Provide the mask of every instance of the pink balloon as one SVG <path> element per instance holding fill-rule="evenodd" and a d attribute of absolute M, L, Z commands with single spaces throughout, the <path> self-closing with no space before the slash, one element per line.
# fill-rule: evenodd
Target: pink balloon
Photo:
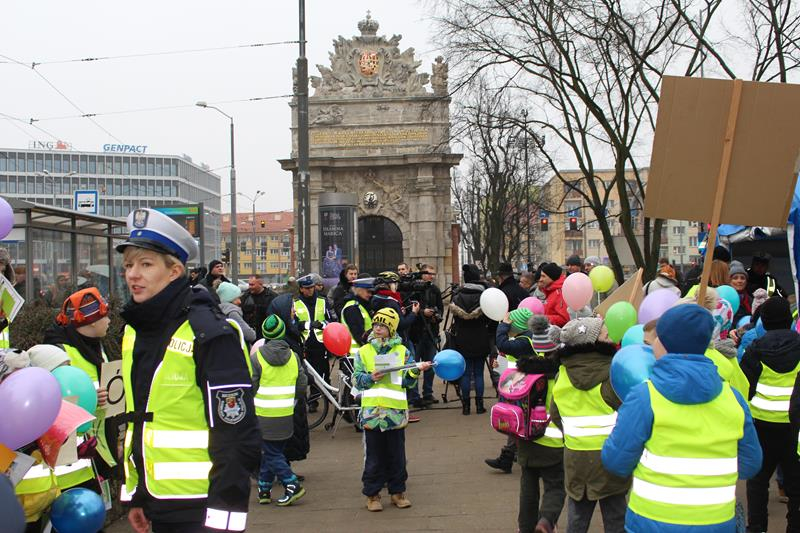
<path fill-rule="evenodd" d="M 593 293 L 593 287 L 590 278 L 585 273 L 578 272 L 568 276 L 565 281 L 562 288 L 563 299 L 567 303 L 568 307 L 574 311 L 578 311 L 584 308 L 591 300 Z"/>
<path fill-rule="evenodd" d="M 18 370 L 13 373 L 0 384 L 0 405 L 3 411 L 2 423 L 0 423 L 0 442 L 12 450 L 17 449 L 28 444 L 43 435 L 55 421 L 61 407 L 61 390 L 58 380 L 44 368 L 30 367 Z"/>
<path fill-rule="evenodd" d="M 544 307 L 542 303 L 538 298 L 534 297 L 527 297 L 521 301 L 518 307 L 523 308 L 530 310 L 534 314 L 544 314 Z"/>
<path fill-rule="evenodd" d="M 258 349 L 265 343 L 265 338 L 260 338 L 262 339 L 259 339 L 253 344 L 251 348 L 250 353 L 251 356 L 255 354 Z"/>
<path fill-rule="evenodd" d="M 0 239 L 5 238 L 11 231 L 13 227 L 14 221 L 13 209 L 10 205 L 4 198 L 0 197 Z"/>
<path fill-rule="evenodd" d="M 665 289 L 658 289 L 646 296 L 640 305 L 638 315 L 638 324 L 644 324 L 658 318 L 678 301 L 679 296 L 671 290 Z"/>

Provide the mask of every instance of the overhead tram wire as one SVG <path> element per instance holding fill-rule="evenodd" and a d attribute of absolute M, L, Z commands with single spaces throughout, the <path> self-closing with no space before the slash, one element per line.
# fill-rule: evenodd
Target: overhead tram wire
<path fill-rule="evenodd" d="M 0 113 L 0 120 L 4 120 L 8 121 L 23 131 L 34 140 L 32 136 L 15 123 L 18 122 L 32 127 L 44 133 L 48 136 L 55 140 L 59 140 L 60 138 L 52 133 L 36 125 L 32 120 L 30 121 L 1 112 Z"/>
<path fill-rule="evenodd" d="M 84 115 L 87 114 L 78 105 L 56 86 L 46 77 L 42 73 L 35 69 L 35 64 L 29 67 L 24 63 L 2 54 L 0 54 L 0 57 L 4 58 L 14 63 L 24 67 L 29 68 L 63 98 L 74 108 L 80 113 Z M 124 142 L 107 130 L 90 116 L 85 117 L 110 137 L 120 143 Z M 33 124 L 33 120 L 31 120 L 31 124 Z"/>

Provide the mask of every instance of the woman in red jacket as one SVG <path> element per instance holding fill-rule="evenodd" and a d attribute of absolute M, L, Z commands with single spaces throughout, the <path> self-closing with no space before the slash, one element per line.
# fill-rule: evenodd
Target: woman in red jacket
<path fill-rule="evenodd" d="M 552 325 L 563 327 L 570 319 L 567 305 L 563 298 L 562 291 L 562 287 L 566 278 L 563 274 L 562 269 L 555 263 L 542 264 L 540 276 L 538 283 L 539 289 L 545 294 L 546 298 L 544 304 L 544 314 Z"/>

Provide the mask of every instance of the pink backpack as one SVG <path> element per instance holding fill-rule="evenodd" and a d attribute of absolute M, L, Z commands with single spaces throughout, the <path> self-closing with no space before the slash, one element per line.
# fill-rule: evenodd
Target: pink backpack
<path fill-rule="evenodd" d="M 550 421 L 545 405 L 547 394 L 547 377 L 543 374 L 526 374 L 515 369 L 507 369 L 500 377 L 498 389 L 500 401 L 491 407 L 491 423 L 493 428 L 499 432 L 525 440 L 534 440 L 543 436 L 546 428 Z"/>

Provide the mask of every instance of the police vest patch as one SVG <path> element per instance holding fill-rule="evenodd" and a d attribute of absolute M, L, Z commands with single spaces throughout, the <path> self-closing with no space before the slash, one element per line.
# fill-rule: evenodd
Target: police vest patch
<path fill-rule="evenodd" d="M 223 422 L 230 424 L 235 424 L 241 421 L 244 417 L 246 413 L 246 408 L 243 397 L 244 393 L 242 389 L 237 389 L 232 391 L 219 391 L 215 394 L 218 401 L 218 415 Z"/>

